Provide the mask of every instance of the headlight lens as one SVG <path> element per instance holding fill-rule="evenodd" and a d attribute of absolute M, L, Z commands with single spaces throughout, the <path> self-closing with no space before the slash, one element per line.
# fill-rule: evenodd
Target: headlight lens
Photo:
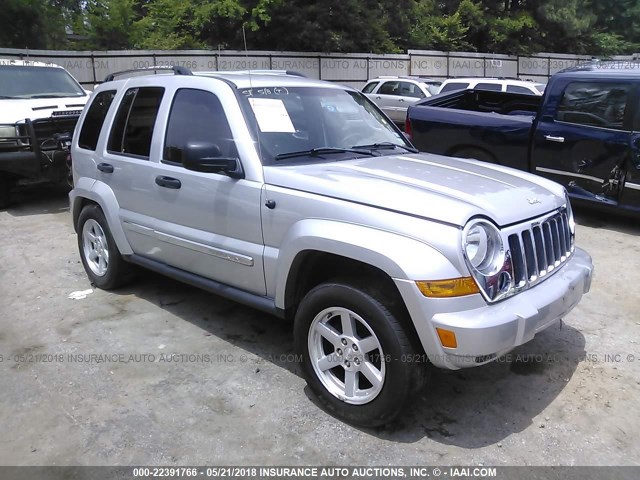
<path fill-rule="evenodd" d="M 504 262 L 504 251 L 501 237 L 498 230 L 491 223 L 481 220 L 470 223 L 466 228 L 463 235 L 463 248 L 466 258 L 473 269 L 486 276 L 495 274 L 499 271 Z"/>
<path fill-rule="evenodd" d="M 0 143 L 5 143 L 15 144 L 16 142 L 17 131 L 15 125 L 0 125 Z M 9 137 L 10 139 L 5 138 Z"/>

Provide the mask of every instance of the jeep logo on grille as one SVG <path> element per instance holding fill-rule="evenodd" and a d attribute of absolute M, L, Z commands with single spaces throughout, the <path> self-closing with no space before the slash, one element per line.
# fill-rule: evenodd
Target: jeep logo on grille
<path fill-rule="evenodd" d="M 83 110 L 72 110 L 68 111 L 56 111 L 52 112 L 52 116 L 73 116 L 80 115 L 82 111 Z"/>

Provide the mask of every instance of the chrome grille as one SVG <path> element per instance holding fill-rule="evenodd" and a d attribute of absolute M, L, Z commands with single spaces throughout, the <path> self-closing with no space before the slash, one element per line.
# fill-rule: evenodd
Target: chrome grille
<path fill-rule="evenodd" d="M 520 289 L 537 283 L 567 260 L 573 251 L 573 236 L 570 230 L 567 212 L 563 210 L 538 221 L 530 224 L 516 233 L 508 235 L 508 242 L 511 253 L 513 265 L 513 277 L 516 288 Z"/>

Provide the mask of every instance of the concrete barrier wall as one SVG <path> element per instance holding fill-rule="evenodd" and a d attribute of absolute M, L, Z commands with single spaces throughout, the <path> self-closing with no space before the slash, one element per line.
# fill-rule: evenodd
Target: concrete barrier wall
<path fill-rule="evenodd" d="M 406 54 L 341 54 L 255 51 L 220 51 L 198 50 L 174 51 L 59 51 L 4 49 L 0 48 L 0 58 L 30 60 L 48 62 L 63 66 L 80 82 L 87 88 L 103 81 L 107 74 L 124 70 L 155 66 L 183 66 L 193 70 L 206 71 L 261 69 L 291 70 L 302 73 L 309 77 L 338 82 L 358 88 L 362 87 L 368 79 L 383 75 L 409 75 L 424 76 L 442 79 L 457 77 L 510 77 L 545 82 L 554 73 L 592 58 L 588 56 L 545 53 L 526 57 L 497 54 L 411 50 Z M 640 59 L 640 54 L 613 58 L 622 61 L 635 61 Z"/>

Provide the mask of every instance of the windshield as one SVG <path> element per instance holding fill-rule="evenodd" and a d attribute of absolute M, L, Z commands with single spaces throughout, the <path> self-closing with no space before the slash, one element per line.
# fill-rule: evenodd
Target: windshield
<path fill-rule="evenodd" d="M 20 66 L 10 65 L 0 65 L 0 93 L 3 99 L 55 98 L 62 97 L 78 97 L 87 95 L 84 91 L 72 77 L 64 69 L 53 67 Z"/>
<path fill-rule="evenodd" d="M 241 103 L 248 117 L 255 120 L 249 122 L 254 124 L 260 146 L 263 163 L 268 164 L 284 160 L 296 162 L 322 161 L 354 158 L 364 155 L 385 155 L 414 150 L 397 128 L 361 93 L 337 88 L 309 87 L 277 87 L 240 89 Z"/>

